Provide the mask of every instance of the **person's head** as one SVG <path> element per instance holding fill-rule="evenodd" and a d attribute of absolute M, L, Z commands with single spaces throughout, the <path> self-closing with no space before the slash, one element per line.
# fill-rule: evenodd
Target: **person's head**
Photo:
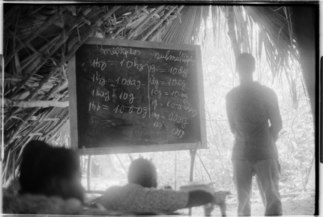
<path fill-rule="evenodd" d="M 128 183 L 132 183 L 140 185 L 148 188 L 157 187 L 157 174 L 156 169 L 154 165 L 151 161 L 141 158 L 132 161 L 132 162 L 129 168 L 128 175 Z"/>
<path fill-rule="evenodd" d="M 237 70 L 241 81 L 250 80 L 252 80 L 252 75 L 255 69 L 255 60 L 253 56 L 251 54 L 247 53 L 242 53 L 238 55 L 236 61 L 236 68 Z"/>
<path fill-rule="evenodd" d="M 72 150 L 62 147 L 55 147 L 40 141 L 31 141 L 25 147 L 22 154 L 22 160 L 20 166 L 20 173 L 19 180 L 21 188 L 19 193 L 26 194 L 24 193 L 33 194 L 40 194 L 48 196 L 58 196 L 65 199 L 72 198 L 76 198 L 83 201 L 84 190 L 81 184 L 81 175 L 79 159 L 76 153 Z"/>

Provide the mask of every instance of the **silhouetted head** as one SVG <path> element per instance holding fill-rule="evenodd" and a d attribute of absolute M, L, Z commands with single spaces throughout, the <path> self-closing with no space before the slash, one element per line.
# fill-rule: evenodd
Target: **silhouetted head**
<path fill-rule="evenodd" d="M 157 187 L 157 174 L 156 169 L 154 165 L 151 161 L 141 158 L 138 158 L 132 162 L 129 168 L 128 175 L 128 182 L 131 183 L 137 184 L 148 188 Z"/>
<path fill-rule="evenodd" d="M 81 182 L 81 173 L 78 155 L 72 150 L 62 147 L 57 147 L 51 146 L 44 142 L 38 141 L 32 141 L 28 143 L 23 151 L 21 164 L 20 165 L 20 173 L 19 180 L 21 188 L 20 193 L 23 194 L 27 193 L 30 194 L 40 194 L 48 196 L 58 196 L 65 199 L 72 198 L 76 198 L 83 201 L 83 195 L 84 191 Z"/>
<path fill-rule="evenodd" d="M 240 79 L 241 81 L 248 80 L 252 79 L 252 75 L 255 69 L 255 60 L 253 56 L 251 54 L 247 53 L 242 53 L 240 54 L 239 54 L 236 60 L 236 68 L 239 74 Z"/>

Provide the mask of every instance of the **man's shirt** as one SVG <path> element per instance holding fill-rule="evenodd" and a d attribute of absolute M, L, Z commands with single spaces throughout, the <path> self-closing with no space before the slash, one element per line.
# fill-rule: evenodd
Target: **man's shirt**
<path fill-rule="evenodd" d="M 282 126 L 282 122 L 279 110 L 277 96 L 271 89 L 261 85 L 256 82 L 252 82 L 249 84 L 245 84 L 234 88 L 227 94 L 226 99 L 227 113 L 231 130 L 235 137 L 235 141 L 232 155 L 232 159 L 239 160 L 247 160 L 254 161 L 274 158 L 278 157 L 275 141 Z"/>
<path fill-rule="evenodd" d="M 126 213 L 170 213 L 176 211 L 174 210 L 185 208 L 188 203 L 188 192 L 184 192 L 171 190 L 164 190 L 153 188 L 145 188 L 139 185 L 135 184 L 126 184 L 128 185 L 111 187 L 106 190 L 104 194 L 97 202 L 103 205 L 107 210 L 120 211 Z"/>

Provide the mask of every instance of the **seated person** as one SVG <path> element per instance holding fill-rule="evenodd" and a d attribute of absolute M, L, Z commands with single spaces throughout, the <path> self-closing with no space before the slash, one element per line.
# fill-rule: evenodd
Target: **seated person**
<path fill-rule="evenodd" d="M 129 167 L 128 176 L 128 184 L 121 186 L 117 186 L 111 187 L 105 191 L 105 193 L 94 201 L 102 205 L 109 210 L 121 211 L 127 213 L 143 214 L 152 213 L 171 213 L 179 209 L 207 204 L 213 202 L 214 197 L 211 193 L 201 190 L 196 190 L 188 192 L 160 189 L 156 189 L 157 185 L 157 174 L 155 166 L 150 161 L 140 158 L 133 161 Z"/>
<path fill-rule="evenodd" d="M 22 213 L 26 214 L 30 213 L 57 214 L 76 214 L 81 212 L 83 200 L 83 189 L 81 185 L 81 174 L 80 170 L 79 159 L 73 150 L 67 149 L 63 147 L 57 147 L 51 146 L 44 142 L 38 141 L 31 141 L 25 147 L 22 154 L 22 159 L 19 170 L 20 172 L 19 180 L 20 188 L 18 195 L 9 194 L 4 191 L 3 202 L 3 209 L 4 213 Z"/>

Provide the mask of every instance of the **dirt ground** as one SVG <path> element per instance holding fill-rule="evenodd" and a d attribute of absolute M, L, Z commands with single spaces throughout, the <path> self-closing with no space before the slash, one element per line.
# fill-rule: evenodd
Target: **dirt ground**
<path fill-rule="evenodd" d="M 282 196 L 283 210 L 283 215 L 291 216 L 308 215 L 314 215 L 314 206 L 315 202 L 314 197 L 314 192 L 310 193 L 304 193 L 297 196 Z M 264 207 L 260 199 L 258 198 L 252 201 L 251 212 L 251 216 L 263 216 L 264 212 Z M 237 203 L 235 198 L 229 198 L 227 201 L 227 216 L 237 216 Z M 198 216 L 203 216 L 204 214 L 203 208 L 196 208 L 192 210 L 192 214 Z M 212 216 L 221 216 L 220 209 L 216 207 L 212 212 Z"/>

